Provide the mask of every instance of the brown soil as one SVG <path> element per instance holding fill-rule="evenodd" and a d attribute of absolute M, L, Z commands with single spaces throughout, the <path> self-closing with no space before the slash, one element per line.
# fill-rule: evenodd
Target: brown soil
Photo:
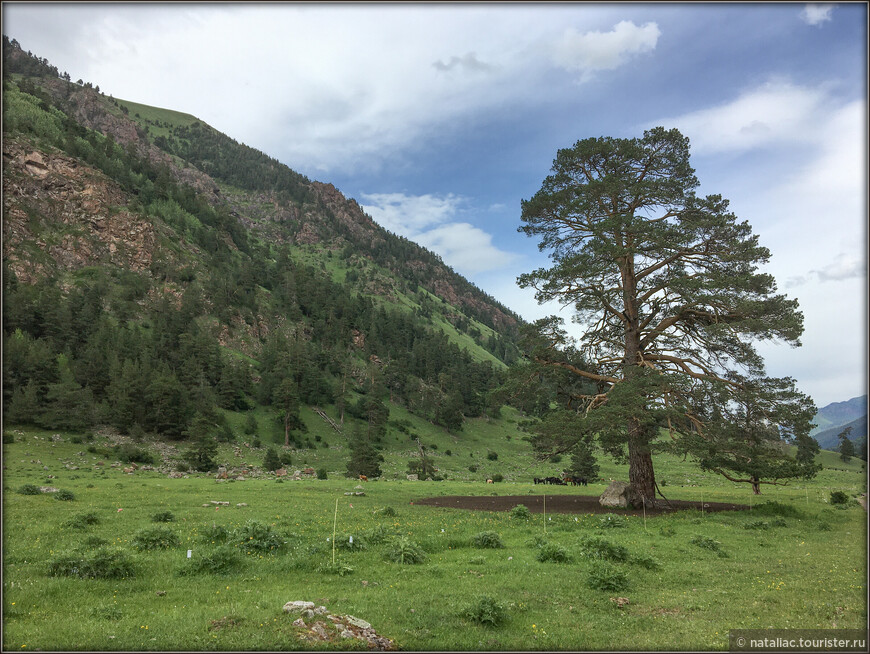
<path fill-rule="evenodd" d="M 411 504 L 450 508 L 493 511 L 508 511 L 520 504 L 524 505 L 533 513 L 542 513 L 544 509 L 544 495 L 515 496 L 449 496 L 433 497 L 414 500 Z M 564 495 L 546 495 L 546 512 L 551 513 L 580 514 L 585 513 L 618 513 L 623 515 L 642 516 L 644 510 L 614 508 L 602 506 L 598 500 L 598 496 Z M 672 513 L 676 511 L 693 509 L 701 511 L 701 502 L 680 500 L 666 501 L 658 498 L 656 508 L 647 508 L 646 515 L 652 516 Z M 742 510 L 750 509 L 748 505 L 712 502 L 704 502 L 704 511 L 712 512 Z"/>

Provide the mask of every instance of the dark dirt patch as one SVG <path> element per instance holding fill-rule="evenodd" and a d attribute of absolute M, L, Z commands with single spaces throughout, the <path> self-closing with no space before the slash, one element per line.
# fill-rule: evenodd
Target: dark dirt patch
<path fill-rule="evenodd" d="M 414 500 L 411 504 L 450 508 L 455 508 L 471 510 L 508 511 L 521 504 L 525 505 L 533 513 L 542 513 L 544 509 L 544 496 L 538 495 L 514 496 L 449 496 L 433 497 Z M 571 514 L 592 513 L 596 514 L 615 513 L 623 515 L 642 516 L 643 510 L 604 507 L 599 502 L 598 496 L 564 495 L 546 495 L 546 512 L 551 513 L 560 513 Z M 655 508 L 647 508 L 646 516 L 669 514 L 682 510 L 701 510 L 701 502 L 696 501 L 674 500 L 666 501 L 659 499 Z M 704 511 L 710 512 L 748 510 L 749 505 L 712 502 L 704 502 Z"/>

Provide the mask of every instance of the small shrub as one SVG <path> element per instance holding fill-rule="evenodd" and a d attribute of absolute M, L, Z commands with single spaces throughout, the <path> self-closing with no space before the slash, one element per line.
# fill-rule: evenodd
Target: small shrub
<path fill-rule="evenodd" d="M 2 443 L 5 444 L 11 444 L 15 442 L 15 435 L 9 432 L 3 432 Z"/>
<path fill-rule="evenodd" d="M 326 480 L 327 478 L 327 470 L 324 468 L 319 468 L 317 471 L 317 479 L 322 480 Z"/>
<path fill-rule="evenodd" d="M 24 484 L 16 491 L 20 494 L 27 495 L 40 495 L 41 491 L 39 487 L 33 484 Z"/>
<path fill-rule="evenodd" d="M 140 550 L 144 550 L 167 549 L 171 547 L 178 546 L 180 542 L 178 537 L 171 529 L 164 527 L 151 527 L 139 530 L 134 536 L 132 542 L 133 546 Z"/>
<path fill-rule="evenodd" d="M 770 524 L 766 521 L 760 520 L 756 520 L 754 521 L 748 522 L 743 525 L 743 528 L 749 530 L 765 530 L 769 529 Z"/>
<path fill-rule="evenodd" d="M 190 472 L 190 467 L 188 463 L 184 461 L 177 461 L 175 465 L 176 472 Z"/>
<path fill-rule="evenodd" d="M 531 519 L 531 513 L 528 507 L 521 504 L 514 507 L 510 512 L 511 517 L 515 519 L 526 520 Z"/>
<path fill-rule="evenodd" d="M 71 490 L 62 489 L 54 494 L 55 499 L 61 501 L 75 501 L 76 499 L 75 495 Z"/>
<path fill-rule="evenodd" d="M 386 506 L 376 511 L 378 514 L 387 517 L 392 517 L 397 515 L 395 508 L 391 506 Z"/>
<path fill-rule="evenodd" d="M 801 510 L 792 505 L 774 501 L 765 501 L 754 508 L 752 513 L 761 515 L 790 517 L 795 518 L 800 518 L 804 515 Z"/>
<path fill-rule="evenodd" d="M 226 542 L 230 534 L 229 530 L 224 525 L 212 525 L 203 528 L 200 538 L 203 541 L 207 543 L 222 543 Z"/>
<path fill-rule="evenodd" d="M 151 453 L 144 449 L 128 443 L 124 443 L 113 447 L 114 454 L 121 461 L 128 463 L 154 464 L 156 460 L 155 456 Z"/>
<path fill-rule="evenodd" d="M 846 504 L 849 500 L 848 496 L 845 492 L 841 491 L 832 491 L 830 495 L 830 503 L 833 505 L 839 505 Z"/>
<path fill-rule="evenodd" d="M 630 563 L 634 564 L 649 570 L 657 570 L 661 568 L 661 562 L 650 555 L 644 554 L 634 555 L 630 558 Z"/>
<path fill-rule="evenodd" d="M 690 540 L 691 543 L 701 548 L 710 550 L 715 552 L 722 558 L 728 557 L 728 553 L 721 549 L 721 543 L 713 539 L 703 535 L 694 535 Z"/>
<path fill-rule="evenodd" d="M 485 564 L 486 560 L 483 556 L 477 556 L 470 559 L 469 560 L 469 564 L 474 565 L 481 565 Z"/>
<path fill-rule="evenodd" d="M 446 449 L 444 453 L 444 454 L 448 456 L 452 456 L 452 452 L 450 449 Z"/>
<path fill-rule="evenodd" d="M 491 597 L 485 595 L 480 597 L 464 611 L 465 617 L 475 622 L 485 626 L 496 627 L 506 622 L 508 616 L 507 611 L 504 605 Z"/>
<path fill-rule="evenodd" d="M 367 549 L 367 544 L 362 536 L 358 534 L 341 534 L 336 536 L 335 544 L 337 548 L 349 551 L 359 551 Z"/>
<path fill-rule="evenodd" d="M 89 554 L 76 554 L 61 556 L 50 563 L 48 574 L 52 576 L 70 576 L 83 578 L 106 579 L 121 579 L 135 576 L 135 569 L 133 564 L 126 553 L 120 550 L 111 550 L 101 549 Z"/>
<path fill-rule="evenodd" d="M 317 571 L 326 574 L 334 574 L 343 577 L 354 573 L 356 569 L 340 562 L 333 563 L 331 561 L 318 567 Z"/>
<path fill-rule="evenodd" d="M 197 554 L 186 561 L 182 568 L 178 570 L 178 575 L 213 574 L 222 575 L 234 572 L 243 567 L 244 563 L 237 549 L 229 545 L 222 545 L 212 550 Z"/>
<path fill-rule="evenodd" d="M 254 520 L 249 520 L 241 527 L 233 532 L 232 539 L 237 546 L 245 549 L 247 553 L 256 552 L 260 553 L 269 552 L 274 552 L 282 548 L 284 543 L 279 534 L 275 533 L 270 525 L 267 525 Z"/>
<path fill-rule="evenodd" d="M 469 471 L 473 473 L 476 473 L 478 469 L 478 466 L 476 465 L 470 465 L 468 468 Z"/>
<path fill-rule="evenodd" d="M 770 525 L 774 527 L 787 527 L 788 523 L 781 517 L 777 517 L 770 521 Z"/>
<path fill-rule="evenodd" d="M 831 531 L 832 529 L 831 525 L 828 523 L 823 521 L 819 521 L 817 524 L 817 529 L 820 531 Z"/>
<path fill-rule="evenodd" d="M 553 543 L 544 543 L 540 548 L 536 559 L 541 562 L 567 563 L 571 561 L 572 557 L 568 551 L 563 546 Z"/>
<path fill-rule="evenodd" d="M 613 543 L 601 537 L 586 537 L 581 540 L 581 554 L 584 558 L 624 562 L 628 560 L 629 556 L 628 550 L 624 546 Z"/>
<path fill-rule="evenodd" d="M 626 574 L 611 564 L 603 562 L 595 562 L 590 569 L 586 580 L 587 586 L 592 589 L 613 592 L 621 592 L 628 589 L 629 585 L 629 580 Z"/>
<path fill-rule="evenodd" d="M 426 555 L 418 545 L 406 537 L 402 536 L 393 540 L 391 547 L 387 553 L 388 559 L 394 562 L 402 564 L 418 564 L 426 561 Z"/>
<path fill-rule="evenodd" d="M 494 451 L 488 451 L 486 457 L 489 460 L 494 461 L 498 459 L 498 454 Z"/>
<path fill-rule="evenodd" d="M 612 514 L 606 514 L 599 519 L 598 527 L 603 528 L 624 528 L 628 526 L 627 519 L 623 516 Z"/>
<path fill-rule="evenodd" d="M 491 477 L 494 483 L 500 483 L 504 481 L 504 476 L 500 473 L 496 473 Z"/>
<path fill-rule="evenodd" d="M 175 515 L 170 511 L 162 511 L 156 513 L 151 517 L 151 521 L 157 523 L 162 523 L 171 522 L 175 521 Z"/>
<path fill-rule="evenodd" d="M 88 512 L 90 513 L 76 515 L 68 519 L 64 524 L 64 526 L 81 530 L 93 525 L 99 524 L 100 520 L 98 515 L 93 512 Z"/>
<path fill-rule="evenodd" d="M 663 536 L 668 537 L 673 537 L 676 533 L 675 529 L 671 525 L 666 525 L 659 528 L 659 533 Z"/>
<path fill-rule="evenodd" d="M 381 544 L 393 536 L 395 536 L 395 532 L 381 524 L 379 524 L 374 527 L 366 531 L 363 537 L 366 543 L 377 544 Z"/>
<path fill-rule="evenodd" d="M 474 538 L 473 541 L 474 546 L 478 548 L 494 548 L 496 549 L 505 547 L 498 533 L 491 531 L 486 531 L 478 533 Z"/>

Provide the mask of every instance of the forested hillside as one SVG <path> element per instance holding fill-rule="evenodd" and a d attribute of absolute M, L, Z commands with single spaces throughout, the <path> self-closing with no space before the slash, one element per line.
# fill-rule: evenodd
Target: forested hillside
<path fill-rule="evenodd" d="M 498 413 L 498 402 L 491 395 L 507 365 L 518 358 L 518 317 L 444 265 L 438 256 L 383 229 L 332 185 L 311 181 L 263 153 L 243 145 L 189 115 L 117 100 L 84 81 L 72 82 L 68 75 L 4 37 L 3 228 L 3 273 L 4 418 L 8 422 L 79 431 L 106 423 L 125 433 L 202 441 L 235 438 L 223 412 L 269 406 L 286 443 L 305 446 L 299 406 L 332 406 L 334 415 L 355 425 L 349 437 L 376 443 L 386 429 L 391 402 L 458 434 L 466 418 Z"/>

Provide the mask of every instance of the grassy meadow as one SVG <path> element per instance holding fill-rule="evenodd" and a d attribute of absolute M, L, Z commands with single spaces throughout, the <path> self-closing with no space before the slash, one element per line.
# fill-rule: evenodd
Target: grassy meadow
<path fill-rule="evenodd" d="M 291 469 L 307 465 L 328 470 L 328 479 L 295 481 L 270 477 L 220 482 L 202 473 L 175 480 L 151 470 L 125 474 L 110 458 L 87 450 L 107 443 L 100 435 L 88 443 L 75 435 L 5 427 L 14 440 L 3 445 L 3 650 L 257 650 L 366 649 L 358 640 L 310 643 L 281 607 L 290 600 L 308 600 L 368 622 L 402 650 L 726 650 L 730 628 L 866 628 L 866 514 L 854 498 L 866 489 L 861 461 L 842 462 L 832 452 L 819 455 L 826 468 L 814 481 L 764 488 L 750 511 L 714 513 L 694 511 L 647 519 L 618 515 L 525 515 L 516 512 L 475 512 L 415 505 L 415 499 L 438 495 L 601 494 L 606 482 L 578 488 L 532 485 L 532 475 L 557 472 L 563 465 L 530 463 L 527 443 L 518 438 L 511 415 L 457 441 L 446 433 L 422 432 L 448 481 L 410 483 L 402 474 L 414 444 L 398 442 L 385 452 L 384 477 L 365 483 L 341 477 L 344 453 L 324 422 L 326 445 L 295 454 Z M 657 461 L 657 475 L 668 498 L 751 503 L 749 489 L 703 473 L 689 463 L 662 456 Z M 602 478 L 627 479 L 627 470 L 602 458 Z M 260 465 L 264 451 L 244 447 L 244 461 Z M 485 484 L 486 476 L 499 468 L 505 471 L 504 483 Z M 845 505 L 830 504 L 830 493 L 839 490 L 849 497 Z M 40 486 L 54 486 L 60 492 L 27 494 Z M 467 470 L 470 460 L 481 464 L 477 474 Z M 219 458 L 235 456 L 225 444 Z"/>

